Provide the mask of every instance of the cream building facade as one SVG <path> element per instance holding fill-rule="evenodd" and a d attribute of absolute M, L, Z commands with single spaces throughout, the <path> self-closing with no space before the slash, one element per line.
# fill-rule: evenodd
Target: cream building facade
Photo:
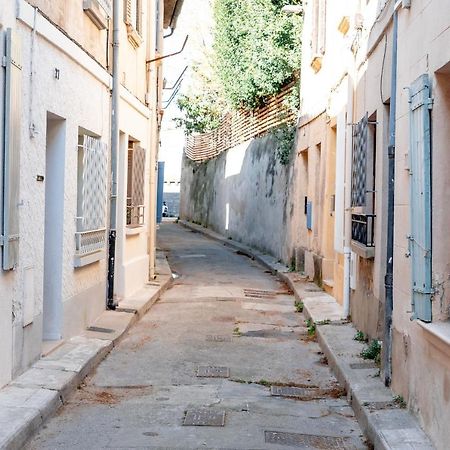
<path fill-rule="evenodd" d="M 301 201 L 290 234 L 297 256 L 307 275 L 318 282 L 341 303 L 356 327 L 372 339 L 382 339 L 384 358 L 381 375 L 416 414 L 438 449 L 448 448 L 448 430 L 446 424 L 450 417 L 449 376 L 450 349 L 449 294 L 450 266 L 449 211 L 450 182 L 448 176 L 450 165 L 448 121 L 450 109 L 450 3 L 444 0 L 408 0 L 400 1 L 378 0 L 335 2 L 323 0 L 312 0 L 305 3 L 302 57 L 302 97 L 295 167 L 297 182 L 296 195 Z M 386 301 L 385 278 L 390 260 L 393 265 L 392 309 Z M 389 221 L 389 179 L 393 180 L 393 226 Z M 393 233 L 393 260 L 389 259 L 389 228 Z M 389 176 L 389 154 L 394 158 L 395 176 Z"/>
<path fill-rule="evenodd" d="M 0 273 L 0 387 L 6 384 L 59 342 L 82 332 L 106 309 L 108 264 L 108 239 L 111 172 L 112 2 L 108 0 L 61 1 L 33 0 L 9 0 L 0 7 L 0 49 L 4 64 L 0 72 L 2 199 L 2 269 Z M 158 112 L 156 91 L 159 78 L 150 76 L 155 64 L 148 63 L 157 53 L 157 38 L 162 35 L 164 6 L 169 17 L 173 14 L 174 4 L 160 0 L 119 1 L 120 29 L 120 66 L 119 141 L 117 179 L 117 231 L 114 280 L 114 297 L 118 303 L 144 288 L 149 279 L 149 267 L 154 265 L 152 242 L 147 239 L 156 226 L 152 210 L 155 206 L 151 180 L 156 177 L 154 141 L 158 139 L 158 128 L 153 125 Z"/>

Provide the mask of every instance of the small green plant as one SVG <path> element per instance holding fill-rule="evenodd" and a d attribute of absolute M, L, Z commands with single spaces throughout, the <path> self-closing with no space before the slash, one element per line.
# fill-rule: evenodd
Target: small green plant
<path fill-rule="evenodd" d="M 368 346 L 361 351 L 360 356 L 364 359 L 368 359 L 373 360 L 377 363 L 381 362 L 380 361 L 381 349 L 381 343 L 377 340 L 375 339 L 371 341 L 371 342 Z"/>
<path fill-rule="evenodd" d="M 316 332 L 316 325 L 311 319 L 307 319 L 305 322 L 307 327 L 307 331 L 309 336 L 314 336 Z"/>
<path fill-rule="evenodd" d="M 285 124 L 276 128 L 273 133 L 277 141 L 276 151 L 276 155 L 279 162 L 283 165 L 288 165 L 291 159 L 291 155 L 294 147 L 295 135 L 295 127 L 290 125 Z"/>
<path fill-rule="evenodd" d="M 395 395 L 393 398 L 394 404 L 398 406 L 398 407 L 402 409 L 406 408 L 407 405 L 402 395 Z"/>
<path fill-rule="evenodd" d="M 365 335 L 362 331 L 358 330 L 355 334 L 355 335 L 353 339 L 356 341 L 363 342 L 367 342 L 366 336 Z"/>
<path fill-rule="evenodd" d="M 268 387 L 271 386 L 271 383 L 268 381 L 264 379 L 259 380 L 256 384 L 257 384 Z"/>
<path fill-rule="evenodd" d="M 296 271 L 296 267 L 295 258 L 292 258 L 290 262 L 289 268 L 289 272 L 294 272 Z"/>
<path fill-rule="evenodd" d="M 296 311 L 296 312 L 301 313 L 303 312 L 304 306 L 303 302 L 298 300 L 296 300 L 294 304 Z"/>
<path fill-rule="evenodd" d="M 233 334 L 236 336 L 241 336 L 241 333 L 239 327 L 235 327 L 233 330 Z"/>
<path fill-rule="evenodd" d="M 327 319 L 323 319 L 325 320 L 318 321 L 317 320 L 316 325 L 327 325 L 331 323 L 331 320 Z"/>

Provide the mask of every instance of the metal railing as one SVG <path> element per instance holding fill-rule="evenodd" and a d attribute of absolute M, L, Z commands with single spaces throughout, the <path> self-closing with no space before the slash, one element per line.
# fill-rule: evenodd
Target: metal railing
<path fill-rule="evenodd" d="M 75 233 L 76 255 L 81 256 L 85 255 L 104 249 L 106 244 L 106 227 L 101 229 L 88 231 L 80 231 Z"/>
<path fill-rule="evenodd" d="M 374 247 L 374 227 L 375 219 L 376 215 L 372 214 L 352 214 L 352 240 L 358 242 L 367 247 Z"/>
<path fill-rule="evenodd" d="M 145 209 L 144 205 L 127 205 L 126 214 L 126 225 L 129 226 L 140 226 L 144 224 L 145 214 Z"/>

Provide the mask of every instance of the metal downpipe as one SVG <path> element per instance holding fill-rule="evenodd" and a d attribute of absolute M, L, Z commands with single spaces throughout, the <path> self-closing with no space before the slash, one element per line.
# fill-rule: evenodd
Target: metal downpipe
<path fill-rule="evenodd" d="M 107 309 L 115 309 L 117 305 L 114 299 L 114 282 L 115 260 L 117 209 L 117 164 L 119 140 L 119 38 L 119 0 L 113 0 L 113 37 L 112 41 L 113 53 L 112 78 L 111 103 L 111 180 L 110 203 L 110 215 L 108 245 L 108 264 L 107 287 Z"/>
<path fill-rule="evenodd" d="M 394 200 L 395 178 L 395 158 L 396 124 L 397 72 L 397 46 L 398 24 L 398 11 L 394 6 L 393 25 L 392 60 L 390 105 L 389 124 L 388 166 L 388 201 L 387 234 L 386 269 L 385 280 L 385 323 L 383 347 L 384 382 L 387 387 L 391 384 L 392 372 L 392 323 L 393 301 L 393 255 L 394 233 Z"/>

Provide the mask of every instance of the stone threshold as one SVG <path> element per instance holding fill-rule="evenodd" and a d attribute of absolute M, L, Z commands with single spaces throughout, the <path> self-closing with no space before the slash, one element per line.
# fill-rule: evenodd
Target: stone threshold
<path fill-rule="evenodd" d="M 316 333 L 318 341 L 331 369 L 342 386 L 346 389 L 348 398 L 360 426 L 366 436 L 375 449 L 399 449 L 410 448 L 426 450 L 435 448 L 428 437 L 421 428 L 417 419 L 408 409 L 403 409 L 395 401 L 395 394 L 385 386 L 379 375 L 379 369 L 367 366 L 359 355 L 365 344 L 354 340 L 356 330 L 352 324 L 347 322 L 343 316 L 343 308 L 333 297 L 299 274 L 289 272 L 288 268 L 272 256 L 251 248 L 241 243 L 228 239 L 213 231 L 180 219 L 179 224 L 189 229 L 199 232 L 232 248 L 248 254 L 278 276 L 293 290 L 296 300 L 303 301 L 305 317 L 316 323 Z"/>
<path fill-rule="evenodd" d="M 22 449 L 26 443 L 42 425 L 48 417 L 52 416 L 60 408 L 83 381 L 118 343 L 129 329 L 147 312 L 169 286 L 172 280 L 171 270 L 164 255 L 160 254 L 157 257 L 157 283 L 148 284 L 131 297 L 119 302 L 119 311 L 104 311 L 92 326 L 95 331 L 86 331 L 80 335 L 67 340 L 40 359 L 30 368 L 0 390 L 0 448 L 9 450 Z"/>

